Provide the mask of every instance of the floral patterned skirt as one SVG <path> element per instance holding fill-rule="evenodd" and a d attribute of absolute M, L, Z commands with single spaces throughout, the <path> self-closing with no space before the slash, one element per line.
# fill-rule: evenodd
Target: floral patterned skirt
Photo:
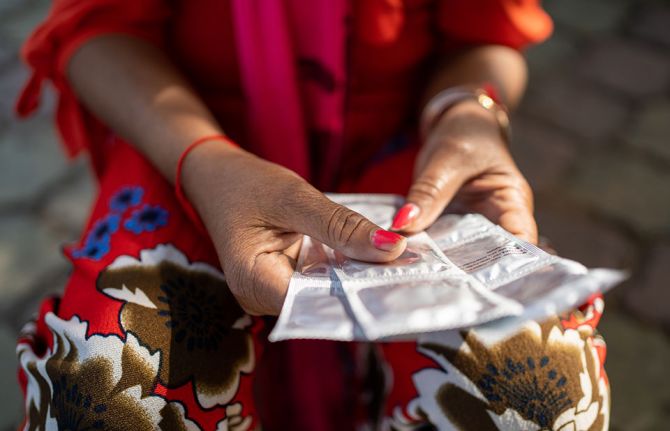
<path fill-rule="evenodd" d="M 74 267 L 62 297 L 45 299 L 35 321 L 26 324 L 17 347 L 20 383 L 25 395 L 25 419 L 21 430 L 237 430 L 304 430 L 384 429 L 389 430 L 607 430 L 609 415 L 609 387 L 602 367 L 606 349 L 595 328 L 603 309 L 602 298 L 596 297 L 574 312 L 539 323 L 530 323 L 510 339 L 489 346 L 474 332 L 428 334 L 417 342 L 368 344 L 309 341 L 270 343 L 266 339 L 272 320 L 247 316 L 230 293 L 211 243 L 189 221 L 175 199 L 172 187 L 131 147 L 119 142 L 100 184 L 99 195 L 82 239 L 64 250 Z"/>

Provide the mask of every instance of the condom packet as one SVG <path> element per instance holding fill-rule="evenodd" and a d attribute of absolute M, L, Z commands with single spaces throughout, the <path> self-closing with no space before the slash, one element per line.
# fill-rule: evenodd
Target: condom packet
<path fill-rule="evenodd" d="M 269 338 L 273 341 L 288 339 L 319 339 L 349 341 L 359 339 L 368 339 L 361 329 L 356 318 L 348 308 L 346 297 L 331 291 L 338 288 L 321 283 L 310 284 L 302 282 L 297 278 L 293 278 L 290 282 L 286 300 L 274 329 Z"/>
<path fill-rule="evenodd" d="M 334 271 L 344 285 L 363 283 L 363 284 L 388 283 L 395 283 L 403 281 L 413 281 L 442 278 L 450 274 L 458 274 L 462 272 L 444 255 L 425 232 L 422 232 L 408 237 L 406 250 L 395 260 L 386 264 L 364 262 L 346 257 L 340 252 L 327 248 L 327 253 L 331 258 Z"/>
<path fill-rule="evenodd" d="M 441 251 L 458 267 L 485 285 L 488 289 L 495 289 L 500 286 L 511 282 L 550 264 L 556 262 L 559 258 L 549 254 L 535 246 L 514 236 L 500 227 L 494 225 L 484 231 L 478 232 L 451 244 L 447 241 L 441 241 L 439 236 L 435 238 L 436 242 L 443 244 Z"/>
<path fill-rule="evenodd" d="M 418 271 L 409 263 L 376 266 L 380 269 L 375 272 L 366 266 L 367 277 L 349 278 L 334 265 L 329 266 L 329 262 L 337 263 L 337 255 L 333 250 L 310 237 L 304 237 L 294 276 L 291 280 L 282 312 L 270 337 L 271 341 L 295 338 L 316 338 L 332 340 L 376 340 L 408 333 L 416 333 L 461 327 L 521 313 L 521 307 L 513 301 L 506 300 L 491 292 L 479 282 L 452 265 L 450 275 Z M 408 270 L 403 273 L 396 272 L 399 268 Z M 424 241 L 430 238 L 420 236 Z"/>
<path fill-rule="evenodd" d="M 269 339 L 273 341 L 288 339 L 319 339 L 349 341 L 359 339 L 367 339 L 351 310 L 338 278 L 331 263 L 332 250 L 310 236 L 304 236 L 295 271 L 290 281 L 286 298 L 279 317 Z"/>
<path fill-rule="evenodd" d="M 483 234 L 496 226 L 485 217 L 479 214 L 468 214 L 464 215 L 452 214 L 444 214 L 435 221 L 426 231 L 441 250 L 450 249 L 476 236 Z"/>
<path fill-rule="evenodd" d="M 486 322 L 476 327 L 478 336 L 486 345 L 492 345 L 512 336 L 522 327 L 526 325 L 531 321 L 542 321 L 550 316 L 559 315 L 567 311 L 577 308 L 587 300 L 592 299 L 592 303 L 598 312 L 602 313 L 604 306 L 603 298 L 596 296 L 612 288 L 626 279 L 630 274 L 626 271 L 603 268 L 589 269 L 577 262 L 559 257 L 555 262 L 531 274 L 499 287 L 495 292 L 505 297 L 513 298 L 523 306 L 523 313 L 516 316 L 508 316 L 494 321 Z"/>
<path fill-rule="evenodd" d="M 325 195 L 333 201 L 350 209 L 362 215 L 374 223 L 385 229 L 389 229 L 396 211 L 405 202 L 401 196 L 389 194 L 341 194 L 329 193 Z"/>
<path fill-rule="evenodd" d="M 351 259 L 305 235 L 283 308 L 276 325 L 270 336 L 271 341 L 295 338 L 312 338 L 348 341 L 355 340 L 415 340 L 423 334 L 478 327 L 493 340 L 507 336 L 530 319 L 541 319 L 579 305 L 592 294 L 611 287 L 623 279 L 622 272 L 610 270 L 589 270 L 577 263 L 551 255 L 516 237 L 477 214 L 459 215 L 448 214 L 441 216 L 427 231 L 408 237 L 408 249 L 394 263 L 374 264 Z M 398 195 L 328 195 L 331 199 L 360 213 L 383 228 L 388 228 L 397 209 L 404 201 Z"/>
<path fill-rule="evenodd" d="M 491 292 L 476 280 L 466 276 L 453 275 L 434 279 L 404 281 L 391 284 L 362 284 L 343 287 L 351 311 L 360 325 L 362 332 L 369 341 L 410 334 L 466 327 L 508 316 L 520 315 L 523 310 L 521 305 Z"/>
<path fill-rule="evenodd" d="M 305 254 L 305 260 L 300 260 L 296 273 L 309 277 L 315 271 L 326 271 L 330 276 L 333 271 L 343 284 L 362 282 L 367 283 L 383 282 L 390 283 L 405 281 L 440 278 L 449 273 L 462 273 L 459 269 L 447 259 L 432 239 L 424 232 L 408 237 L 407 249 L 397 260 L 387 264 L 379 264 L 364 262 L 346 257 L 341 253 L 310 239 L 301 249 L 301 256 Z M 402 203 L 402 198 L 394 195 L 381 195 L 344 194 L 340 195 L 328 195 L 335 201 L 361 214 L 373 222 L 384 228 L 388 228 L 397 209 Z"/>

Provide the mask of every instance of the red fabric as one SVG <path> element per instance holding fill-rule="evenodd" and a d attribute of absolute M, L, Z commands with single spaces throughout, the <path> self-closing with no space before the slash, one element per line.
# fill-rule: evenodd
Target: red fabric
<path fill-rule="evenodd" d="M 550 17 L 544 12 L 536 0 L 468 0 L 467 2 L 458 0 L 442 0 L 439 5 L 438 14 L 438 19 L 442 33 L 452 38 L 447 42 L 466 43 L 496 43 L 518 49 L 522 48 L 529 44 L 541 42 L 549 36 L 553 28 Z"/>
<path fill-rule="evenodd" d="M 109 170 L 101 178 L 100 191 L 89 221 L 79 241 L 65 250 L 74 268 L 61 299 L 48 299 L 43 303 L 32 336 L 24 336 L 19 342 L 27 344 L 34 353 L 41 356 L 54 348 L 54 335 L 45 320 L 49 312 L 66 321 L 76 318 L 88 325 L 84 339 L 96 336 L 113 336 L 125 339 L 127 334 L 142 335 L 130 320 L 121 318 L 127 300 L 105 294 L 104 287 L 119 287 L 100 284 L 105 274 L 121 257 L 139 259 L 143 253 L 161 246 L 171 246 L 185 255 L 189 263 L 203 263 L 219 268 L 218 259 L 212 245 L 204 235 L 196 229 L 176 200 L 173 187 L 129 144 L 117 140 L 110 164 L 124 165 L 124 171 Z M 371 419 L 370 402 L 361 391 L 369 388 L 359 381 L 366 369 L 357 358 L 361 344 L 309 340 L 268 343 L 266 323 L 257 318 L 248 330 L 253 337 L 255 369 L 240 374 L 239 388 L 228 405 L 240 403 L 242 417 L 251 416 L 252 424 L 262 423 L 265 430 L 299 430 L 322 431 L 358 429 L 353 424 Z M 416 343 L 377 343 L 378 359 L 384 368 L 385 380 L 372 389 L 383 390 L 382 413 L 385 418 L 401 416 L 418 426 L 425 417 L 417 414 L 415 401 L 419 393 L 414 380 L 418 372 L 428 369 L 440 369 L 441 365 L 420 351 Z M 375 191 L 402 193 L 408 188 L 416 148 L 412 147 L 380 162 L 357 184 L 349 184 L 349 190 L 358 192 Z M 203 431 L 214 431 L 229 414 L 224 404 L 207 407 L 200 402 L 194 386 L 204 376 L 200 375 L 195 379 L 172 387 L 158 381 L 150 393 L 183 404 L 189 419 L 199 424 Z M 595 296 L 577 312 L 567 314 L 561 318 L 562 327 L 593 332 L 602 312 L 602 297 Z M 101 222 L 111 214 L 119 217 L 116 229 L 107 229 L 108 247 L 102 255 L 81 253 Z M 151 227 L 135 232 L 130 222 L 142 219 L 137 215 L 148 205 L 166 212 L 165 220 Z M 114 206 L 120 192 L 128 188 L 141 191 L 141 198 L 120 209 Z M 605 354 L 605 343 L 597 337 L 590 337 L 587 342 L 596 349 L 602 366 Z M 20 369 L 19 380 L 25 392 L 27 382 L 25 369 Z M 153 352 L 165 346 L 146 345 Z M 222 345 L 226 352 L 235 350 L 234 346 Z M 184 361 L 176 361 L 165 364 L 183 365 Z M 155 310 L 148 310 L 146 316 L 155 314 Z"/>
<path fill-rule="evenodd" d="M 238 49 L 237 58 L 243 81 L 243 89 L 246 99 L 246 117 L 249 133 L 247 147 L 261 157 L 270 158 L 306 179 L 310 178 L 307 146 L 307 126 L 310 112 L 300 95 L 304 83 L 299 78 L 297 59 L 301 55 L 296 40 L 310 21 L 302 20 L 291 26 L 288 2 L 259 2 L 240 0 L 231 0 L 234 20 L 231 25 L 235 28 L 235 42 Z M 317 1 L 315 7 L 306 9 L 318 14 L 326 3 Z M 322 102 L 332 101 L 332 94 L 325 93 Z M 335 51 L 323 49 L 320 54 L 338 55 Z M 280 151 L 276 151 L 279 139 L 283 140 Z"/>
<path fill-rule="evenodd" d="M 177 200 L 173 188 L 148 161 L 126 142 L 115 139 L 113 143 L 115 150 L 110 156 L 109 164 L 124 167 L 123 171 L 107 170 L 100 179 L 100 190 L 90 218 L 79 241 L 64 249 L 74 268 L 61 299 L 48 299 L 43 303 L 37 321 L 36 336 L 27 341 L 37 353 L 53 347 L 53 335 L 45 323 L 45 314 L 54 313 L 64 321 L 76 317 L 88 324 L 87 338 L 96 335 L 125 337 L 128 328 L 123 328 L 120 316 L 124 302 L 104 295 L 97 284 L 103 273 L 121 256 L 140 257 L 142 252 L 160 245 L 170 245 L 184 253 L 190 262 L 202 262 L 218 268 L 219 264 L 213 245 L 192 223 Z M 258 368 L 252 373 L 241 375 L 239 390 L 232 402 L 242 403 L 244 416 L 251 415 L 255 424 L 261 419 L 265 430 L 297 429 L 324 431 L 354 429 L 356 395 L 352 389 L 357 386 L 354 364 L 345 365 L 342 359 L 355 353 L 356 344 L 314 341 L 267 343 L 265 324 L 258 318 L 250 329 L 253 336 Z M 184 404 L 190 419 L 201 425 L 203 430 L 215 430 L 218 422 L 226 417 L 225 405 L 204 409 L 197 401 L 192 383 L 177 387 L 167 387 L 159 382 L 152 392 Z M 412 343 L 399 343 L 390 348 L 391 358 L 398 363 L 395 388 L 390 400 L 404 405 L 417 395 L 410 380 L 416 365 L 426 366 L 431 360 L 418 357 Z M 121 217 L 120 225 L 109 236 L 108 251 L 96 258 L 81 254 L 99 222 L 110 216 L 110 212 Z M 138 234 L 129 230 L 126 223 L 146 204 L 159 207 L 167 213 L 165 224 Z M 388 164 L 382 163 L 373 171 L 392 179 L 384 183 L 389 192 L 401 192 L 411 171 L 407 169 L 395 172 L 400 163 L 412 163 L 412 157 L 388 158 Z M 142 202 L 121 211 L 113 209 L 112 203 L 122 189 L 129 187 L 142 190 Z M 20 380 L 25 390 L 25 375 L 21 371 Z M 368 186 L 362 184 L 359 191 L 366 191 Z"/>
<path fill-rule="evenodd" d="M 247 149 L 246 108 L 236 49 L 229 1 L 206 0 L 192 1 L 55 0 L 51 13 L 23 47 L 23 57 L 34 72 L 17 103 L 17 112 L 25 117 L 37 108 L 45 79 L 53 82 L 60 96 L 57 113 L 57 123 L 61 138 L 70 157 L 88 149 L 104 188 L 91 221 L 104 212 L 110 194 L 133 178 L 156 193 L 162 202 L 174 202 L 173 190 L 160 180 L 147 181 L 148 163 L 125 145 L 119 145 L 106 128 L 79 104 L 65 77 L 66 67 L 73 53 L 92 37 L 110 33 L 121 33 L 135 36 L 165 48 L 176 64 L 187 76 L 229 136 Z M 518 49 L 546 38 L 552 25 L 535 0 L 459 1 L 404 0 L 379 3 L 357 2 L 353 11 L 349 51 L 349 67 L 342 162 L 338 175 L 341 190 L 404 193 L 409 186 L 414 148 L 386 160 L 385 165 L 362 171 L 372 157 L 393 136 L 412 125 L 430 60 L 445 47 L 450 49 L 478 43 L 504 44 Z M 291 384 L 268 389 L 270 399 L 285 406 L 331 406 L 347 384 L 342 370 L 335 367 L 327 378 L 318 374 L 318 368 L 305 366 L 304 358 L 335 357 L 333 343 L 324 343 L 321 348 L 309 347 L 310 353 L 295 344 L 290 355 L 302 359 L 290 364 L 284 377 Z M 57 313 L 67 319 L 75 314 L 91 323 L 90 330 L 105 334 L 122 334 L 118 321 L 118 303 L 111 301 L 101 304 L 100 293 L 90 287 L 101 269 L 110 263 L 110 258 L 95 262 L 79 260 Z M 187 234 L 169 229 L 152 234 L 151 243 L 171 242 L 189 253 L 189 258 L 217 265 L 211 245 L 194 232 Z M 205 411 L 193 406 L 192 391 L 182 388 L 171 392 L 172 396 L 191 406 L 194 418 L 211 426 L 220 409 Z M 299 418 L 307 423 L 323 422 L 324 415 L 332 419 L 330 425 L 336 427 L 349 419 L 334 405 L 329 413 L 301 408 Z M 310 130 L 312 169 L 318 171 L 328 154 L 319 154 L 319 143 L 326 139 L 316 130 Z M 123 254 L 136 255 L 146 245 L 130 241 L 123 246 Z M 274 154 L 264 155 L 271 161 L 282 160 L 282 144 L 279 136 Z M 107 170 L 115 161 L 122 161 L 123 175 Z M 174 211 L 182 220 L 172 224 L 181 227 L 188 225 L 182 212 Z M 242 398 L 250 395 L 250 383 L 244 380 Z M 322 391 L 313 386 L 323 381 Z M 389 19 L 380 19 L 379 14 L 388 14 Z"/>
<path fill-rule="evenodd" d="M 344 148 L 339 178 L 357 176 L 370 159 L 389 138 L 412 123 L 429 59 L 444 45 L 451 48 L 478 43 L 496 43 L 518 48 L 541 41 L 551 30 L 551 22 L 535 0 L 484 0 L 463 2 L 450 0 L 419 0 L 391 1 L 370 0 L 356 3 L 352 18 L 352 34 L 349 46 L 349 70 L 345 120 Z M 228 134 L 246 148 L 248 132 L 244 126 L 246 109 L 238 63 L 229 1 L 171 2 L 156 0 L 129 3 L 121 0 L 56 0 L 48 18 L 33 34 L 23 49 L 23 57 L 34 71 L 16 107 L 20 115 L 27 116 L 38 106 L 41 88 L 46 79 L 52 80 L 60 94 L 57 121 L 62 140 L 72 157 L 84 149 L 90 149 L 95 163 L 103 170 L 108 149 L 104 127 L 80 106 L 65 79 L 65 67 L 72 54 L 91 37 L 108 33 L 130 34 L 164 47 L 192 82 Z M 325 139 L 317 130 L 309 130 L 312 137 L 310 159 L 316 171 L 328 155 L 319 153 L 318 141 Z M 265 155 L 269 160 L 282 160 L 281 137 L 273 153 Z"/>
<path fill-rule="evenodd" d="M 203 262 L 218 268 L 219 264 L 212 244 L 194 226 L 177 201 L 172 187 L 132 146 L 117 140 L 109 163 L 124 167 L 123 172 L 109 170 L 100 178 L 100 191 L 89 221 L 79 242 L 65 248 L 65 253 L 72 262 L 73 270 L 60 301 L 46 301 L 42 307 L 38 321 L 38 333 L 51 346 L 53 337 L 44 323 L 44 315 L 50 310 L 66 321 L 76 316 L 88 323 L 88 337 L 95 334 L 125 336 L 125 332 L 121 325 L 120 312 L 124 303 L 102 295 L 96 288 L 96 281 L 100 275 L 119 255 L 140 256 L 140 252 L 160 244 L 169 244 L 186 253 L 190 262 Z M 110 238 L 109 251 L 99 259 L 77 256 L 77 251 L 86 245 L 87 239 L 97 223 L 110 213 L 111 202 L 118 191 L 128 186 L 142 188 L 142 202 L 160 207 L 167 212 L 166 224 L 153 230 L 134 233 L 121 224 L 118 229 Z M 214 430 L 221 419 L 227 417 L 224 405 L 205 409 L 196 402 L 192 382 L 176 388 L 168 388 L 160 384 L 154 389 L 155 393 L 162 395 L 171 400 L 179 400 L 186 408 L 190 418 L 202 426 L 202 430 Z M 256 410 L 252 402 L 253 376 L 243 374 L 240 379 L 240 386 L 235 399 L 242 403 L 244 415 L 253 415 L 256 422 Z M 123 211 L 123 218 L 127 222 L 136 211 L 141 210 L 143 203 Z M 265 343 L 259 341 L 261 337 L 254 337 L 254 347 L 257 357 L 262 356 Z M 254 334 L 260 333 L 264 325 L 257 319 L 249 331 Z"/>

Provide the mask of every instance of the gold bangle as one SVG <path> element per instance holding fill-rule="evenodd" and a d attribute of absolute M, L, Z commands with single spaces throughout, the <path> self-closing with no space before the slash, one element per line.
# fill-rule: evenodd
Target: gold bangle
<path fill-rule="evenodd" d="M 446 89 L 440 92 L 431 99 L 426 105 L 422 113 L 420 123 L 420 129 L 421 135 L 425 138 L 441 117 L 451 108 L 458 103 L 464 100 L 474 100 L 485 109 L 493 113 L 497 122 L 503 139 L 508 146 L 511 141 L 511 127 L 508 112 L 504 105 L 496 101 L 494 96 L 484 87 L 478 87 L 458 86 Z"/>

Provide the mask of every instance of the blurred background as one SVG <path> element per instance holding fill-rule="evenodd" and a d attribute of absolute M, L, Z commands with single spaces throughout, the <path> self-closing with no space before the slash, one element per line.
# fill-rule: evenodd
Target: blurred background
<path fill-rule="evenodd" d="M 544 5 L 555 21 L 555 33 L 549 41 L 528 51 L 531 79 L 526 98 L 513 119 L 513 152 L 535 189 L 540 230 L 561 254 L 589 265 L 631 269 L 633 278 L 607 295 L 605 314 L 600 328 L 608 343 L 607 367 L 612 386 L 612 430 L 667 430 L 670 422 L 670 0 L 553 0 Z M 21 42 L 47 12 L 49 0 L 0 0 L 0 431 L 14 430 L 20 419 L 20 396 L 15 375 L 15 336 L 25 321 L 34 313 L 42 296 L 60 290 L 67 279 L 68 264 L 58 251 L 61 244 L 77 240 L 93 198 L 94 187 L 84 161 L 68 162 L 63 156 L 52 127 L 53 96 L 48 97 L 39 114 L 27 121 L 17 122 L 12 113 L 13 103 L 28 74 L 17 57 Z"/>

